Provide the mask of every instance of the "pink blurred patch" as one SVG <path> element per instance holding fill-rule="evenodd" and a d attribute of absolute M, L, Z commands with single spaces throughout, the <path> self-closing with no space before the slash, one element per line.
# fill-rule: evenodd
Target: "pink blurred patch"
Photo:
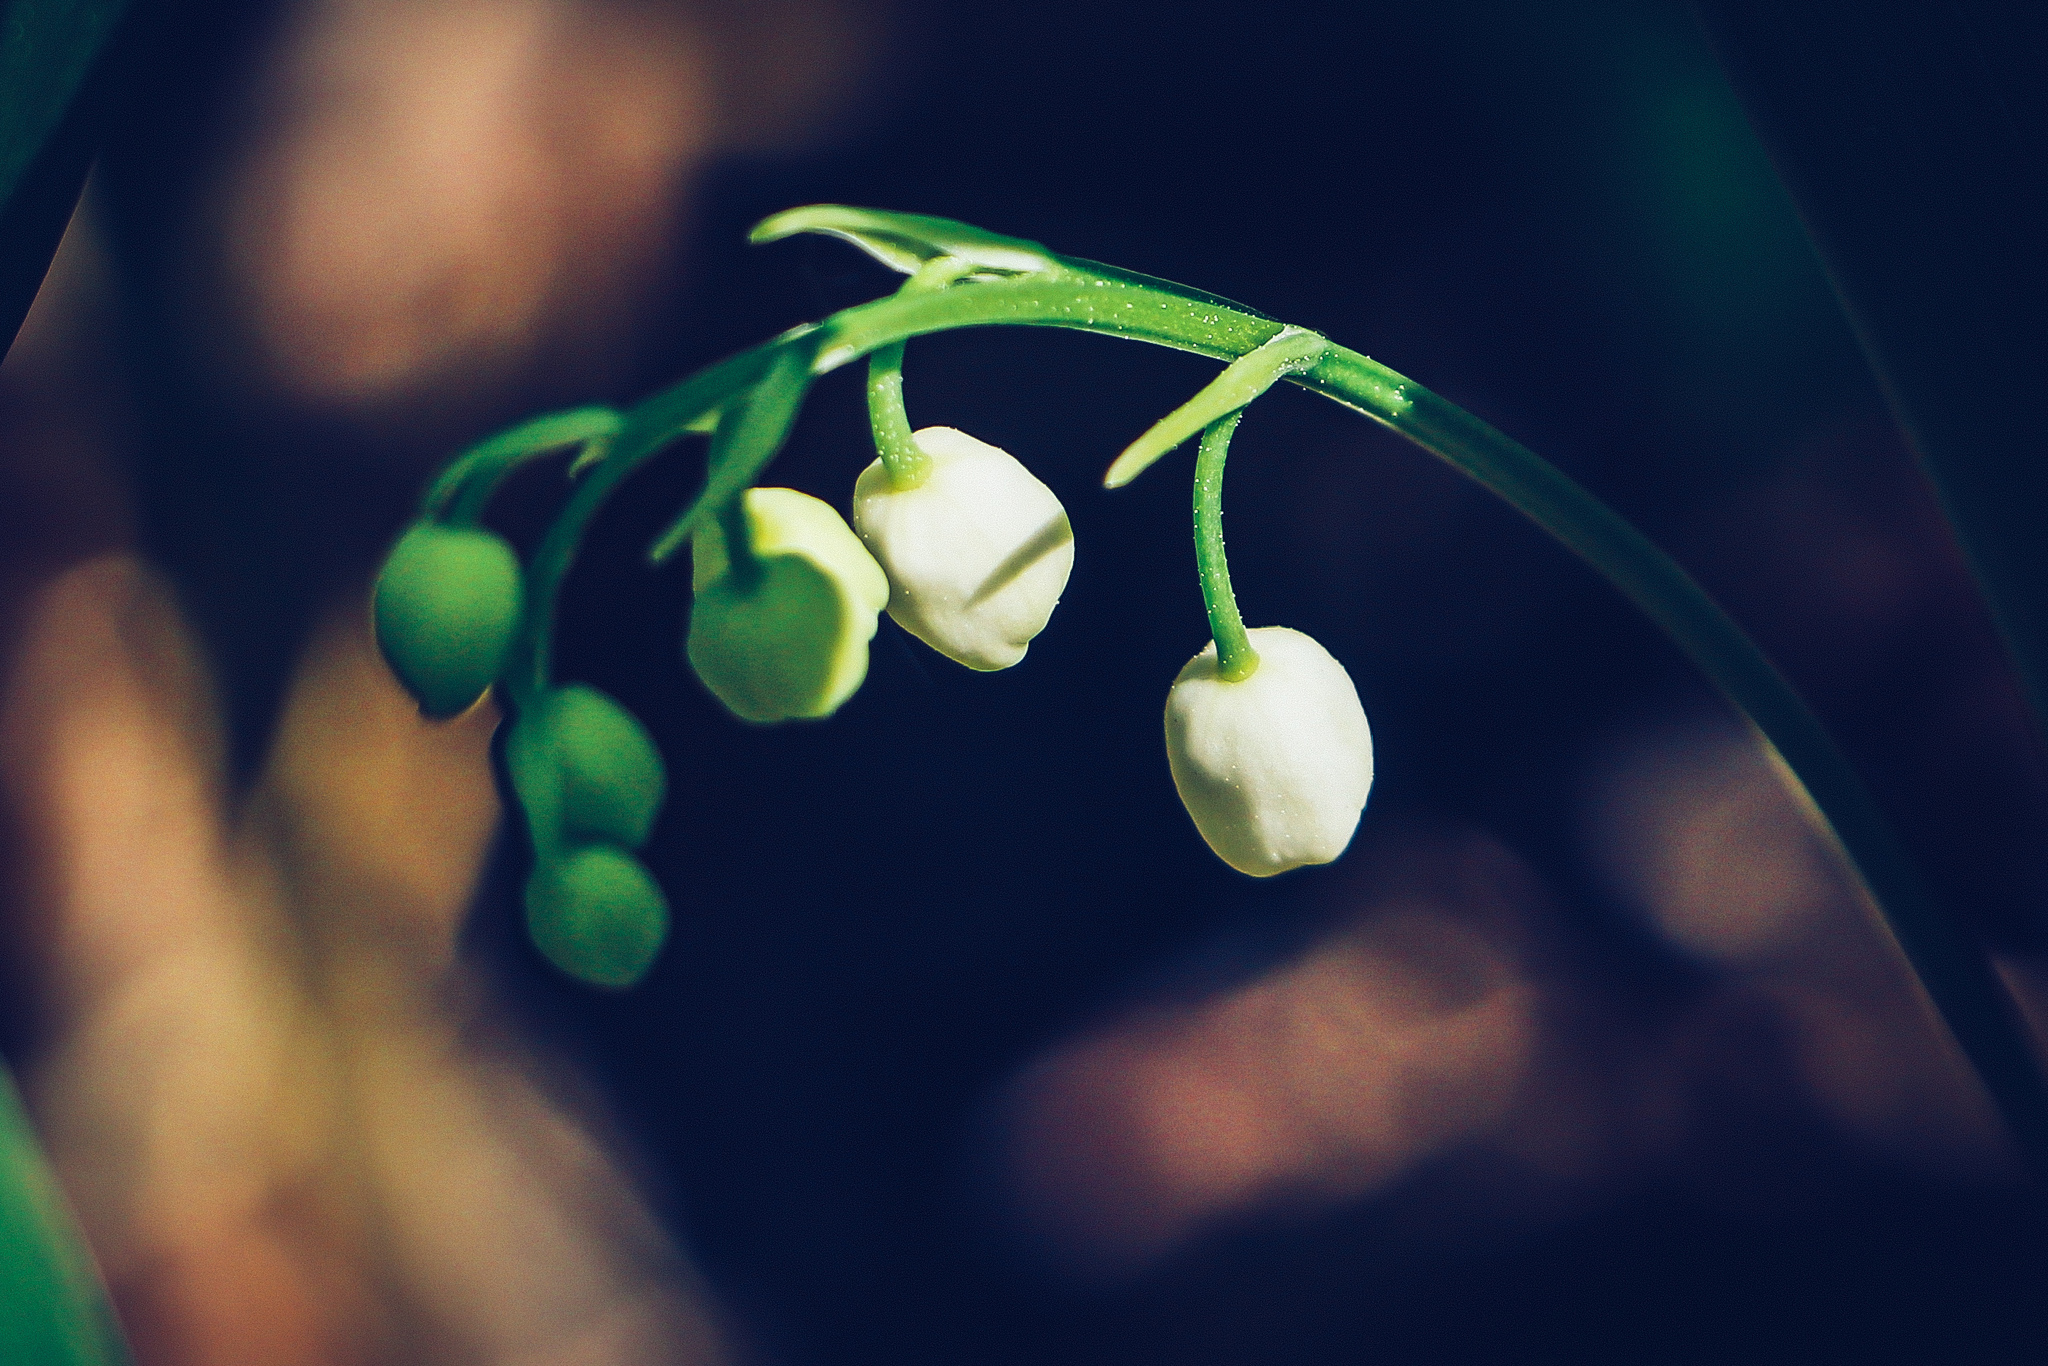
<path fill-rule="evenodd" d="M 1041 1057 L 1015 1082 L 1006 1100 L 1008 1173 L 1023 1221 L 1072 1271 L 1105 1278 L 1141 1270 L 1217 1224 L 1282 1209 L 1309 1210 L 1365 1197 L 1394 1183 L 1433 1156 L 1495 1130 L 1516 1102 L 1539 1051 L 1539 998 L 1528 970 L 1515 888 L 1524 881 L 1512 856 L 1486 841 L 1471 838 L 1426 848 L 1438 863 L 1407 885 L 1367 899 L 1353 919 L 1302 955 L 1209 1000 L 1146 1002 Z"/>

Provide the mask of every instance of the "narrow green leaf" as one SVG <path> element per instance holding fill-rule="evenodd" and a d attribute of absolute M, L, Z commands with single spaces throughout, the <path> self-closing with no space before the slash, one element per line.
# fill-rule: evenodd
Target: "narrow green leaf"
<path fill-rule="evenodd" d="M 787 210 L 762 221 L 748 234 L 750 243 L 761 244 L 808 232 L 829 235 L 853 243 L 890 268 L 910 275 L 927 261 L 944 256 L 954 256 L 982 268 L 1007 273 L 1047 272 L 1057 269 L 1057 259 L 1039 243 L 998 234 L 947 218 L 832 205 L 814 205 Z"/>
<path fill-rule="evenodd" d="M 126 0 L 79 0 L 73 3 L 50 3 L 46 0 L 5 0 L 0 3 L 0 202 L 10 198 L 49 137 L 53 134 L 89 72 L 99 50 L 127 7 Z"/>
<path fill-rule="evenodd" d="M 88 167 L 97 150 L 106 81 L 88 87 L 88 79 L 107 52 L 110 38 L 128 8 L 126 0 L 0 0 L 0 355 L 4 355 L 36 293 L 76 203 Z M 90 88 L 98 92 L 80 101 Z"/>
<path fill-rule="evenodd" d="M 0 1068 L 0 1362 L 37 1366 L 113 1366 L 128 1359 L 90 1259 L 72 1225 L 64 1200 L 36 1145 L 31 1126 L 4 1068 Z"/>
<path fill-rule="evenodd" d="M 817 347 L 815 336 L 809 335 L 779 349 L 745 401 L 727 410 L 713 433 L 705 488 L 686 510 L 649 548 L 649 560 L 659 565 L 685 543 L 702 517 L 726 504 L 750 486 L 785 443 L 814 378 L 812 367 Z"/>
<path fill-rule="evenodd" d="M 1106 489 L 1124 486 L 1159 459 L 1230 414 L 1247 406 L 1283 377 L 1309 369 L 1327 352 L 1331 343 L 1315 332 L 1290 326 L 1253 351 L 1237 359 L 1190 400 L 1158 422 L 1132 444 L 1112 463 L 1103 480 Z"/>

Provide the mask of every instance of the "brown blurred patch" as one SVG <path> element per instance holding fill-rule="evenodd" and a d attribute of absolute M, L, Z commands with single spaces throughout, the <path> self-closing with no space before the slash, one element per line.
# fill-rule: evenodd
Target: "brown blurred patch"
<path fill-rule="evenodd" d="M 1011 1086 L 1004 1103 L 1006 1160 L 1023 1220 L 1062 1262 L 1086 1276 L 1121 1275 L 1144 1268 L 1211 1227 L 1263 1213 L 1321 1208 L 1383 1190 L 1428 1160 L 1499 1130 L 1538 1069 L 1547 1031 L 1536 978 L 1538 953 L 1526 918 L 1533 887 L 1517 860 L 1490 840 L 1462 836 L 1352 851 L 1349 859 L 1377 861 L 1377 879 L 1337 929 L 1298 957 L 1217 996 L 1144 1002 L 1039 1058 Z"/>
<path fill-rule="evenodd" d="M 357 1361 L 384 1337 L 360 1263 L 361 1216 L 336 1176 L 334 1096 L 305 1076 L 322 1070 L 331 1041 L 306 999 L 302 962 L 274 918 L 274 880 L 227 832 L 204 678 L 167 592 L 129 558 L 108 556 L 60 576 L 31 613 L 0 718 L 11 804 L 32 817 L 35 906 L 44 927 L 49 1046 L 30 1077 L 37 1115 L 144 1360 Z"/>
<path fill-rule="evenodd" d="M 221 166 L 212 210 L 195 224 L 191 310 L 199 334 L 213 338 L 215 381 L 244 398 L 342 413 L 383 426 L 419 420 L 420 409 L 488 411 L 519 384 L 579 398 L 613 386 L 640 327 L 671 298 L 674 245 L 696 173 L 722 150 L 787 148 L 817 138 L 855 89 L 873 48 L 876 6 L 827 0 L 768 0 L 702 5 L 625 0 L 309 0 L 247 105 L 238 148 Z"/>
<path fill-rule="evenodd" d="M 0 775 L 10 827 L 7 945 L 30 992 L 30 1098 L 144 1362 L 718 1362 L 729 1350 L 688 1263 L 656 1224 L 593 1100 L 505 1026 L 455 942 L 500 815 L 489 769 L 490 707 L 440 727 L 425 724 L 376 659 L 358 592 L 312 633 L 254 790 L 232 794 L 224 775 L 219 703 L 175 593 L 131 551 L 134 519 L 118 456 L 126 442 L 109 289 L 81 219 L 0 382 L 0 569 L 8 668 L 0 688 Z M 185 225 L 182 314 L 204 378 L 245 410 L 342 417 L 392 440 L 356 444 L 377 459 L 413 452 L 538 392 L 581 399 L 615 384 L 641 324 L 666 301 L 690 181 L 722 147 L 788 148 L 819 134 L 859 82 L 878 12 L 838 0 L 671 5 L 642 0 L 311 0 L 288 24 L 221 141 L 201 215 Z"/>
<path fill-rule="evenodd" d="M 630 323 L 674 233 L 682 186 L 717 137 L 706 47 L 685 10 L 621 5 L 573 5 L 554 0 L 434 0 L 398 6 L 327 0 L 309 6 L 253 106 L 245 151 L 222 172 L 218 259 L 204 289 L 226 288 L 237 304 L 221 374 L 260 396 L 371 415 L 455 391 L 472 402 L 526 370 L 542 347 L 587 382 L 596 382 L 631 332 Z"/>
<path fill-rule="evenodd" d="M 144 1362 L 719 1361 L 723 1352 L 687 1265 L 656 1226 L 586 1106 L 564 1104 L 565 1083 L 494 1022 L 486 993 L 452 951 L 497 815 L 486 750 L 495 719 L 487 707 L 445 727 L 424 723 L 376 660 L 361 609 L 341 611 L 317 637 L 289 701 L 273 761 L 245 803 L 227 799 L 206 679 L 171 596 L 129 557 L 94 559 L 53 581 L 32 611 L 0 714 L 9 801 L 31 817 L 29 904 L 41 925 L 48 1042 L 29 1078 L 36 1112 Z"/>
<path fill-rule="evenodd" d="M 1706 1003 L 1710 1018 L 1757 1010 L 1776 1022 L 1806 1098 L 1856 1141 L 1877 1152 L 1956 1173 L 1997 1171 L 2004 1158 L 2002 1133 L 1983 1095 L 1885 931 L 1752 732 L 1716 715 L 1651 726 L 1617 742 L 1596 780 L 1590 831 L 1593 848 L 1621 899 L 1672 945 L 1713 969 L 1728 1000 Z"/>

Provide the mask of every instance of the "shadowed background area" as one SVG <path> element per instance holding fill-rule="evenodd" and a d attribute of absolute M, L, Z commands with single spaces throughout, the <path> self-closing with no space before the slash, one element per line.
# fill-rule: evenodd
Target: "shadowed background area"
<path fill-rule="evenodd" d="M 676 911 L 671 943 L 644 986 L 607 997 L 559 979 L 523 941 L 520 851 L 498 828 L 489 705 L 439 727 L 415 718 L 367 639 L 368 580 L 435 463 L 505 421 L 573 402 L 625 401 L 779 329 L 892 288 L 892 277 L 837 243 L 741 244 L 756 218 L 815 200 L 942 214 L 1218 292 L 1361 349 L 1501 426 L 1609 499 L 1699 574 L 1809 694 L 2029 1007 L 2048 1009 L 2042 757 L 1987 620 L 1743 114 L 1682 7 L 1651 2 L 1359 7 L 1347 17 L 1037 1 L 994 8 L 825 0 L 317 0 L 194 9 L 113 147 L 0 384 L 8 1048 L 144 1362 L 1024 1362 L 2021 1361 L 2044 1343 L 2042 1205 L 1829 853 L 1746 732 L 1651 627 L 1566 553 L 1431 458 L 1308 394 L 1276 391 L 1242 424 L 1227 493 L 1233 571 L 1248 621 L 1309 631 L 1351 669 L 1376 731 L 1379 781 L 1353 849 L 1336 865 L 1254 883 L 1212 858 L 1174 797 L 1159 734 L 1166 685 L 1208 636 L 1190 556 L 1186 451 L 1114 495 L 1097 486 L 1113 454 L 1214 372 L 1199 359 L 1050 329 L 985 330 L 914 342 L 905 372 L 913 422 L 955 426 L 1017 454 L 1066 501 L 1078 553 L 1067 597 L 1017 670 L 970 675 L 883 621 L 866 687 L 830 722 L 757 730 L 728 717 L 681 665 L 687 570 L 646 571 L 640 553 L 702 476 L 696 445 L 636 476 L 600 523 L 566 595 L 561 672 L 614 693 L 661 741 L 672 788 L 650 856 Z M 822 381 L 772 478 L 845 507 L 869 448 L 857 374 Z M 563 496 L 559 460 L 515 479 L 492 521 L 529 549 Z"/>

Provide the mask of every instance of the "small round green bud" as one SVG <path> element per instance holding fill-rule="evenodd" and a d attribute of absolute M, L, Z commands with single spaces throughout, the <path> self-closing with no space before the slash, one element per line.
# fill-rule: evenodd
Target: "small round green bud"
<path fill-rule="evenodd" d="M 590 985 L 618 989 L 633 986 L 646 975 L 666 939 L 669 917 L 667 903 L 656 881 L 640 862 L 624 850 L 601 844 L 580 847 L 536 869 L 528 882 L 525 901 L 529 933 L 540 952 L 559 970 Z"/>
<path fill-rule="evenodd" d="M 506 660 L 522 611 L 523 581 L 517 556 L 503 539 L 485 530 L 420 522 L 407 531 L 390 553 L 378 578 L 373 602 L 376 639 L 389 666 L 429 717 L 453 717 L 471 706 L 494 681 Z"/>
<path fill-rule="evenodd" d="M 645 844 L 665 794 L 665 770 L 657 748 L 639 720 L 607 694 L 581 684 L 552 690 L 535 708 L 531 718 L 521 720 L 521 753 L 545 753 L 552 762 L 557 783 L 559 834 L 566 841 L 604 841 L 635 849 Z"/>
<path fill-rule="evenodd" d="M 752 563 L 735 569 L 721 527 L 714 521 L 697 530 L 693 542 L 695 596 L 686 642 L 686 657 L 707 687 L 734 713 L 748 721 L 765 722 L 828 716 L 859 688 L 868 666 L 868 646 L 891 591 L 883 571 L 838 513 L 823 501 L 787 488 L 748 489 L 742 505 L 755 551 Z"/>

